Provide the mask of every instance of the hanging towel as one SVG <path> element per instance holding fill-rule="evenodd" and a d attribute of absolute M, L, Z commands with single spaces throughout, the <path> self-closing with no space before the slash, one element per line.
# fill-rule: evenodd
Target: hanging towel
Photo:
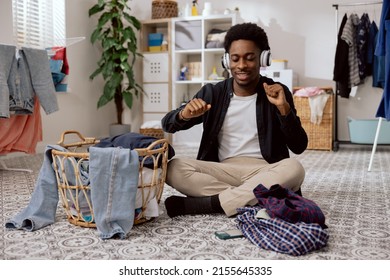
<path fill-rule="evenodd" d="M 311 122 L 317 125 L 320 125 L 322 121 L 323 112 L 326 104 L 330 95 L 325 92 L 324 90 L 321 94 L 309 97 L 309 103 L 311 115 Z"/>
<path fill-rule="evenodd" d="M 324 109 L 326 104 L 329 97 L 329 93 L 328 95 L 325 90 L 319 87 L 304 87 L 294 92 L 294 96 L 307 97 L 309 98 L 309 104 L 311 116 L 311 122 L 315 124 L 321 124 Z"/>

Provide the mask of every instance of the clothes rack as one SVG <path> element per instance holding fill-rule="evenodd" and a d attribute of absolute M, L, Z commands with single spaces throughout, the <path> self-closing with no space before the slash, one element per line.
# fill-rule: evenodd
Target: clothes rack
<path fill-rule="evenodd" d="M 48 51 L 48 55 L 51 56 L 55 55 L 56 51 L 58 51 L 62 49 L 70 46 L 79 42 L 83 41 L 86 38 L 84 37 L 75 37 L 71 38 L 58 38 L 54 39 L 54 43 L 53 45 L 62 47 L 55 50 L 50 50 Z"/>
<path fill-rule="evenodd" d="M 339 16 L 338 11 L 339 13 L 339 7 L 351 7 L 362 6 L 375 5 L 382 4 L 382 1 L 375 1 L 371 2 L 360 2 L 354 3 L 334 4 L 331 6 L 335 8 L 335 24 L 336 44 L 337 42 L 337 37 L 339 25 Z M 334 118 L 334 132 L 333 151 L 337 151 L 339 147 L 338 132 L 338 101 L 337 88 L 335 92 L 334 113 L 335 111 Z"/>
<path fill-rule="evenodd" d="M 51 56 L 55 55 L 55 52 L 68 47 L 75 44 L 85 40 L 85 37 L 72 37 L 68 38 L 57 38 L 53 39 L 53 45 L 46 48 L 56 47 L 60 47 L 55 50 L 50 50 L 48 51 L 48 55 Z M 19 49 L 24 47 L 33 48 L 37 48 L 36 46 L 26 45 L 21 45 L 6 43 L 0 43 L 2 45 L 10 45 L 15 46 Z"/>
<path fill-rule="evenodd" d="M 54 56 L 56 52 L 64 48 L 66 48 L 79 42 L 83 41 L 86 37 L 74 37 L 70 38 L 55 38 L 53 39 L 53 43 L 54 45 L 60 47 L 52 51 L 52 49 L 48 50 L 48 56 Z M 28 169 L 9 168 L 4 161 L 0 157 L 0 170 L 12 171 L 33 172 L 32 170 Z M 27 47 L 31 47 L 33 46 L 22 45 L 24 46 L 18 45 L 13 45 L 18 48 Z M 11 45 L 9 44 L 1 44 L 4 45 Z"/>
<path fill-rule="evenodd" d="M 335 16 L 336 40 L 337 42 L 337 37 L 339 25 L 338 19 L 339 19 L 338 11 L 339 7 L 354 7 L 358 6 L 377 5 L 382 5 L 384 1 L 375 1 L 373 2 L 367 2 L 351 3 L 339 4 L 335 4 L 331 5 L 335 8 Z M 371 171 L 373 160 L 377 145 L 380 130 L 382 121 L 382 117 L 379 117 L 379 119 L 377 127 L 371 155 L 369 164 L 368 171 Z M 337 130 L 338 107 L 337 88 L 336 90 L 336 96 L 334 104 L 335 113 L 334 124 L 335 129 L 334 133 L 335 137 L 334 144 L 334 150 L 337 150 L 339 145 L 338 141 Z"/>

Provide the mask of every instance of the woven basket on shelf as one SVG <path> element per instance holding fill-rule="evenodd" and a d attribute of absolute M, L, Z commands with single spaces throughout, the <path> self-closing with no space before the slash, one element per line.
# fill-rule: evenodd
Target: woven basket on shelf
<path fill-rule="evenodd" d="M 157 19 L 166 18 L 177 17 L 178 15 L 178 5 L 176 1 L 164 0 L 156 0 L 152 1 L 152 19 Z"/>
<path fill-rule="evenodd" d="M 333 134 L 333 102 L 334 94 L 331 92 L 327 102 L 323 111 L 322 120 L 320 124 L 315 124 L 311 122 L 311 112 L 308 98 L 304 97 L 294 96 L 294 103 L 299 117 L 301 121 L 302 125 L 306 132 L 308 136 L 308 149 L 313 150 L 332 150 Z"/>
<path fill-rule="evenodd" d="M 96 227 L 94 213 L 92 205 L 90 184 L 82 177 L 85 176 L 85 166 L 88 166 L 89 156 L 87 148 L 99 142 L 97 139 L 83 137 L 78 131 L 65 131 L 62 135 L 59 144 L 69 150 L 65 152 L 52 149 L 53 167 L 56 177 L 60 200 L 64 208 L 69 222 L 75 225 L 92 228 Z M 139 224 L 150 220 L 145 213 L 150 201 L 155 199 L 159 203 L 162 195 L 165 182 L 168 157 L 168 141 L 165 139 L 159 139 L 152 143 L 146 148 L 135 149 L 138 153 L 140 159 L 139 168 L 139 176 L 137 194 L 141 198 L 135 202 L 142 206 L 135 210 L 135 217 L 134 224 Z M 75 136 L 77 140 L 70 143 L 66 144 L 64 140 L 66 135 L 68 140 Z M 153 162 L 153 168 L 146 167 L 146 161 Z"/>

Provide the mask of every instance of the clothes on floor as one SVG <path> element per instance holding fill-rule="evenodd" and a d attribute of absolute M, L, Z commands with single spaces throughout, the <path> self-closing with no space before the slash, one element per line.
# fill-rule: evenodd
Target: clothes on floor
<path fill-rule="evenodd" d="M 66 149 L 58 145 L 48 145 L 45 150 L 43 162 L 37 179 L 35 183 L 35 187 L 28 205 L 18 214 L 7 221 L 5 225 L 6 228 L 21 229 L 29 231 L 37 230 L 55 222 L 55 216 L 59 199 L 56 180 L 55 172 L 52 165 L 52 157 L 51 153 L 52 149 L 60 151 L 67 151 Z"/>
<path fill-rule="evenodd" d="M 259 206 L 266 209 L 271 218 L 278 218 L 291 223 L 305 222 L 306 223 L 315 223 L 324 228 L 328 228 L 325 224 L 325 217 L 319 206 L 313 201 L 303 197 L 277 184 L 270 187 L 269 189 L 260 184 L 253 190 Z"/>
<path fill-rule="evenodd" d="M 279 218 L 263 219 L 256 218 L 257 212 L 262 209 L 259 205 L 258 207 L 247 207 L 239 208 L 237 217 L 238 225 L 245 237 L 255 245 L 266 250 L 272 250 L 277 252 L 294 256 L 300 256 L 325 247 L 329 238 L 328 232 L 319 225 L 314 223 L 308 224 L 303 222 L 295 223 L 289 223 Z"/>

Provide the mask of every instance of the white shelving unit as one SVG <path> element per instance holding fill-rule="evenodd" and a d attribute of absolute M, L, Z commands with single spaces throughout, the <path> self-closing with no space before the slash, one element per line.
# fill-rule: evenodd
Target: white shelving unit
<path fill-rule="evenodd" d="M 209 75 L 212 73 L 213 67 L 216 67 L 218 75 L 222 76 L 223 69 L 221 63 L 221 58 L 224 52 L 224 48 L 205 48 L 207 36 L 212 29 L 226 30 L 236 23 L 237 14 L 223 15 L 195 16 L 188 17 L 146 20 L 141 22 L 141 34 L 140 43 L 143 56 L 142 75 L 142 86 L 146 93 L 142 96 L 143 118 L 143 122 L 162 119 L 166 113 L 188 100 L 206 83 L 215 83 L 215 80 L 208 80 Z M 199 145 L 202 129 L 201 124 L 189 130 L 178 132 L 169 137 L 173 144 L 195 146 Z M 168 43 L 168 49 L 164 51 L 153 52 L 149 51 L 148 44 L 148 35 L 151 33 L 164 33 L 164 38 Z M 181 68 L 187 63 L 198 62 L 200 74 L 196 78 L 189 80 L 179 80 Z"/>
<path fill-rule="evenodd" d="M 144 122 L 148 121 L 161 120 L 171 109 L 171 94 L 172 90 L 171 73 L 171 32 L 171 19 L 152 19 L 152 20 L 141 21 L 141 36 L 140 40 L 141 48 L 141 52 L 143 56 L 142 75 L 142 85 L 146 94 L 142 95 L 143 117 Z M 148 36 L 152 33 L 160 33 L 164 34 L 164 40 L 166 40 L 168 44 L 168 49 L 163 51 L 149 51 L 148 42 Z"/>

